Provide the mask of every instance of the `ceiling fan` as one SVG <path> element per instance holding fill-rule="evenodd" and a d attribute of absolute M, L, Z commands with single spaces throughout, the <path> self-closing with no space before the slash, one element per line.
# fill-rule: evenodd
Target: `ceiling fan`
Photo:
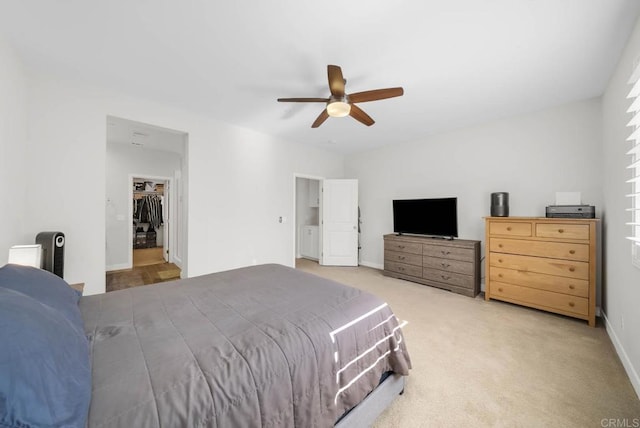
<path fill-rule="evenodd" d="M 319 127 L 329 116 L 334 117 L 343 117 L 349 115 L 365 125 L 370 126 L 374 124 L 374 120 L 354 103 L 366 102 L 401 96 L 404 92 L 402 87 L 389 88 L 372 90 L 349 94 L 345 93 L 345 87 L 346 81 L 343 76 L 341 68 L 336 65 L 327 65 L 329 87 L 331 94 L 330 98 L 278 98 L 277 102 L 321 102 L 326 103 L 326 107 L 315 120 L 311 126 L 313 128 Z"/>

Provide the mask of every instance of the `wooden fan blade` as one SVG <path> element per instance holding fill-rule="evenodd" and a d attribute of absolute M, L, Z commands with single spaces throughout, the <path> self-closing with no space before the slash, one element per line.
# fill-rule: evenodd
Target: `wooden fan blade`
<path fill-rule="evenodd" d="M 327 112 L 326 108 L 325 108 L 316 119 L 311 126 L 312 128 L 316 128 L 320 126 L 329 116 Z"/>
<path fill-rule="evenodd" d="M 355 105 L 351 104 L 350 116 L 362 123 L 368 126 L 372 126 L 375 122 L 370 116 L 361 109 Z"/>
<path fill-rule="evenodd" d="M 331 94 L 336 97 L 343 97 L 345 93 L 345 81 L 340 67 L 335 65 L 327 65 L 328 75 L 328 80 Z"/>
<path fill-rule="evenodd" d="M 397 87 L 395 88 L 390 88 L 373 90 L 360 92 L 349 95 L 349 101 L 353 103 L 359 103 L 390 98 L 400 96 L 402 96 L 404 92 L 402 87 Z"/>
<path fill-rule="evenodd" d="M 324 102 L 326 103 L 330 100 L 326 98 L 278 98 L 277 101 L 280 102 Z"/>

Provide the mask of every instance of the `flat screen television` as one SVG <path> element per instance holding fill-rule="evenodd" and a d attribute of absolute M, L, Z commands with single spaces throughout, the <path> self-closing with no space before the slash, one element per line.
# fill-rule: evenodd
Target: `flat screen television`
<path fill-rule="evenodd" d="M 394 232 L 400 234 L 414 234 L 448 238 L 452 239 L 458 236 L 457 223 L 457 198 L 453 197 L 447 198 L 411 199 L 393 200 L 393 214 Z"/>

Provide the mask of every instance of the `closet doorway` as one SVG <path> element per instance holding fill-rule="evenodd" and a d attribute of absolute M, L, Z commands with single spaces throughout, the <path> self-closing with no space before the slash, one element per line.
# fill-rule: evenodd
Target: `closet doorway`
<path fill-rule="evenodd" d="M 153 177 L 131 176 L 132 201 L 132 237 L 130 241 L 132 245 L 132 268 L 169 262 L 170 246 L 170 232 L 172 228 L 169 220 L 171 179 L 167 177 Z"/>

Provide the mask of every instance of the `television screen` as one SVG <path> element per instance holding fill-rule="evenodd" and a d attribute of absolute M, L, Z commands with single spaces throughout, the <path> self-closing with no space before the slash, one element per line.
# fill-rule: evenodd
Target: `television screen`
<path fill-rule="evenodd" d="M 457 222 L 457 198 L 451 197 L 449 198 L 444 198 L 393 200 L 393 211 L 394 233 L 401 233 L 448 237 L 458 237 Z"/>

